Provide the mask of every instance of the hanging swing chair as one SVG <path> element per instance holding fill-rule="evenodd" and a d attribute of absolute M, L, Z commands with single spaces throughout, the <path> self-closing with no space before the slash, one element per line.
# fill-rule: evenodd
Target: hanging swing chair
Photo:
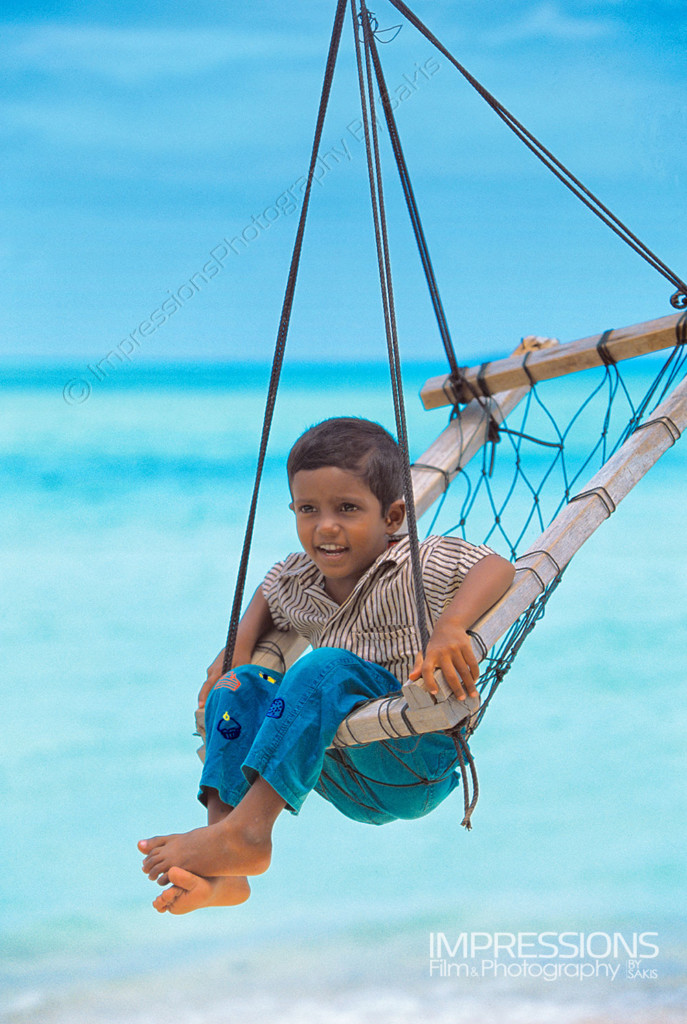
<path fill-rule="evenodd" d="M 418 547 L 417 519 L 436 502 L 442 515 L 450 514 L 449 495 L 458 485 L 461 492 L 453 528 L 476 542 L 496 539 L 507 545 L 517 573 L 509 590 L 470 630 L 476 658 L 484 663 L 478 686 L 480 699 L 459 701 L 438 673 L 439 692 L 432 696 L 418 683 L 406 683 L 401 690 L 358 706 L 341 724 L 331 746 L 339 748 L 436 731 L 467 737 L 474 731 L 523 642 L 543 613 L 570 560 L 596 529 L 611 516 L 635 484 L 679 438 L 687 425 L 687 313 L 687 285 L 621 222 L 510 113 L 468 73 L 402 0 L 389 0 L 393 7 L 442 53 L 524 144 L 572 193 L 676 289 L 670 301 L 678 313 L 564 344 L 550 338 L 526 337 L 510 356 L 474 367 L 460 367 L 455 354 L 392 109 L 376 43 L 378 24 L 363 0 L 338 0 L 323 84 L 308 175 L 277 336 L 253 492 L 228 633 L 224 671 L 230 667 L 239 622 L 260 484 L 284 354 L 314 173 L 347 4 L 351 13 L 383 310 L 398 441 L 404 459 L 408 533 L 423 650 L 428 639 Z M 448 372 L 429 380 L 420 391 L 424 408 L 450 407 L 449 425 L 415 463 L 410 466 L 374 94 L 379 93 L 388 133 L 448 364 Z M 308 646 L 296 633 L 271 630 L 256 645 L 253 661 L 269 669 L 285 671 Z M 586 394 L 561 414 L 553 412 L 545 391 L 572 374 L 589 386 Z M 649 362 L 650 380 L 637 391 L 635 372 L 623 375 L 621 363 Z M 476 778 L 473 771 L 474 797 L 465 788 L 466 826 L 476 799 Z M 657 372 L 655 353 L 662 350 L 667 355 Z M 205 736 L 201 710 L 197 714 L 198 734 Z M 590 445 L 592 419 L 598 422 Z"/>

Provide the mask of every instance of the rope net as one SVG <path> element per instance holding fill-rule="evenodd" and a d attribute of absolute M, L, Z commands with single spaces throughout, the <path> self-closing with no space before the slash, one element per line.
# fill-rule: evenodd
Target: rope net
<path fill-rule="evenodd" d="M 676 326 L 676 344 L 667 354 L 637 356 L 618 365 L 607 358 L 602 366 L 553 380 L 533 382 L 528 394 L 500 424 L 498 396 L 479 399 L 490 425 L 489 440 L 466 466 L 460 469 L 430 514 L 426 533 L 458 534 L 475 543 L 486 543 L 517 561 L 562 509 L 650 415 L 687 371 L 687 317 L 683 315 Z M 484 659 L 479 685 L 483 703 L 470 731 L 477 727 L 496 689 L 509 670 L 522 643 L 544 613 L 547 602 L 561 581 L 563 571 L 556 565 L 556 576 Z M 462 409 L 457 404 L 450 415 L 461 428 Z"/>

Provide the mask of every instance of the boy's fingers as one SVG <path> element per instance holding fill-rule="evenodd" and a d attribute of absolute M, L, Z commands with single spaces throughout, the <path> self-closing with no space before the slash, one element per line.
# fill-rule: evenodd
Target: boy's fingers
<path fill-rule="evenodd" d="M 452 658 L 452 662 L 470 696 L 474 696 L 476 692 L 475 684 L 480 675 L 479 666 L 471 646 L 469 649 L 455 652 Z"/>
<path fill-rule="evenodd" d="M 434 672 L 438 666 L 433 661 L 429 660 L 420 652 L 416 657 L 413 669 L 409 674 L 409 680 L 414 682 L 421 679 L 424 687 L 429 693 L 434 694 L 438 693 L 438 685 L 434 677 Z"/>
<path fill-rule="evenodd" d="M 463 681 L 465 690 L 468 696 L 472 698 L 478 696 L 478 692 L 475 684 L 475 680 L 472 676 L 467 680 Z"/>
<path fill-rule="evenodd" d="M 463 667 L 459 668 L 460 675 L 465 692 L 468 696 L 473 697 L 477 696 L 476 681 L 479 676 L 479 671 L 477 663 L 473 658 L 465 662 Z"/>
<path fill-rule="evenodd" d="M 441 670 L 448 685 L 452 691 L 460 700 L 464 700 L 466 696 L 464 685 L 464 681 L 457 671 L 453 661 L 447 660 L 446 664 L 442 666 Z"/>
<path fill-rule="evenodd" d="M 477 662 L 472 658 L 467 661 L 465 674 L 461 673 L 464 685 L 467 691 L 470 696 L 475 696 L 477 692 L 475 684 L 479 677 L 479 668 Z"/>
<path fill-rule="evenodd" d="M 198 706 L 203 707 L 210 692 L 215 683 L 221 678 L 225 649 L 223 648 L 218 654 L 211 665 L 206 670 L 206 679 L 198 695 Z"/>
<path fill-rule="evenodd" d="M 477 696 L 476 681 L 479 677 L 479 666 L 471 648 L 465 652 L 456 650 L 439 655 L 432 653 L 425 656 L 418 654 L 412 671 L 409 675 L 410 681 L 416 681 L 422 678 L 425 689 L 431 693 L 437 693 L 438 686 L 434 675 L 437 670 L 441 670 L 450 688 L 459 699 L 464 699 L 466 695 L 472 697 Z"/>
<path fill-rule="evenodd" d="M 479 664 L 471 644 L 466 655 L 466 659 L 472 675 L 473 680 L 476 682 L 480 674 Z"/>
<path fill-rule="evenodd" d="M 468 660 L 458 653 L 454 653 L 451 657 L 447 657 L 441 667 L 448 684 L 459 699 L 463 700 L 467 696 L 473 697 L 477 694 L 475 682 L 479 674 L 478 666 L 474 658 Z"/>
<path fill-rule="evenodd" d="M 418 653 L 416 657 L 413 669 L 409 674 L 409 680 L 414 682 L 422 678 L 423 683 L 426 690 L 431 693 L 435 693 L 439 690 L 434 677 L 434 673 L 436 666 L 428 668 L 422 653 Z"/>
<path fill-rule="evenodd" d="M 422 665 L 422 676 L 424 684 L 426 690 L 432 694 L 438 694 L 439 688 L 434 673 L 440 667 L 433 658 L 430 660 L 424 659 Z"/>
<path fill-rule="evenodd" d="M 206 680 L 199 694 L 199 705 L 203 705 L 210 690 L 222 675 L 222 671 L 224 655 L 224 647 L 218 654 L 211 665 L 206 670 Z"/>

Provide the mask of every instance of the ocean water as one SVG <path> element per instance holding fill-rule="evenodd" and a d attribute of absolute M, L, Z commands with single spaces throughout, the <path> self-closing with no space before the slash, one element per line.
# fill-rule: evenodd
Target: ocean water
<path fill-rule="evenodd" d="M 201 825 L 192 711 L 207 665 L 223 644 L 262 418 L 266 367 L 175 366 L 131 369 L 63 400 L 70 367 L 4 368 L 0 437 L 0 522 L 2 673 L 0 940 L 0 1023 L 11 1024 L 282 1022 L 286 1024 L 403 1024 L 431 1018 L 436 1024 L 674 1022 L 687 1020 L 687 927 L 684 657 L 687 641 L 684 503 L 687 447 L 676 444 L 579 554 L 502 686 L 473 742 L 482 790 L 471 833 L 461 830 L 459 797 L 422 821 L 371 828 L 348 821 L 314 795 L 298 818 L 284 815 L 276 827 L 274 863 L 244 906 L 172 918 L 150 908 L 156 889 L 140 871 L 139 837 Z M 296 546 L 282 464 L 300 430 L 324 416 L 352 413 L 394 424 L 384 368 L 301 366 L 288 371 L 279 399 L 250 568 L 249 590 L 275 560 Z M 409 426 L 415 459 L 442 427 L 447 413 L 422 411 L 415 392 L 437 366 L 407 368 Z M 520 957 L 493 953 L 496 933 L 502 943 L 521 941 Z M 440 527 L 460 518 L 447 500 Z M 568 386 L 562 401 L 575 406 L 578 385 Z"/>

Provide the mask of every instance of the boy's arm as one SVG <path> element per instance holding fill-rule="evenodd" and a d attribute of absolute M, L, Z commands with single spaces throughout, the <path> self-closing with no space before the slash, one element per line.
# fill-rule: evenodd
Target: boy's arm
<path fill-rule="evenodd" d="M 515 571 L 513 564 L 494 553 L 481 559 L 467 573 L 457 593 L 435 624 L 425 655 L 418 654 L 415 665 L 408 678 L 413 682 L 422 678 L 427 691 L 436 693 L 438 688 L 434 675 L 435 671 L 441 670 L 447 683 L 459 699 L 464 700 L 466 695 L 473 697 L 477 694 L 475 683 L 479 676 L 479 669 L 467 631 L 508 589 L 513 579 Z"/>
<path fill-rule="evenodd" d="M 256 591 L 239 623 L 231 668 L 250 663 L 256 643 L 263 634 L 274 625 L 268 605 L 260 586 Z M 207 671 L 207 678 L 198 696 L 198 706 L 203 707 L 211 689 L 221 676 L 225 650 L 223 647 Z"/>

